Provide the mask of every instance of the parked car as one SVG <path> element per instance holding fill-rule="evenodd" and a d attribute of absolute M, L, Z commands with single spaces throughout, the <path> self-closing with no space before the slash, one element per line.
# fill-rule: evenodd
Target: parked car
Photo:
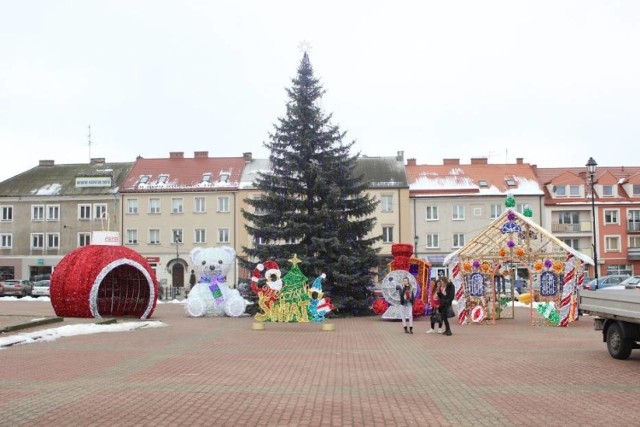
<path fill-rule="evenodd" d="M 620 284 L 601 289 L 603 290 L 630 289 L 635 289 L 640 290 L 640 276 L 632 276 L 622 281 Z"/>
<path fill-rule="evenodd" d="M 30 280 L 21 280 L 11 279 L 1 282 L 1 292 L 0 290 L 2 296 L 16 296 L 20 297 L 27 296 L 31 295 L 33 284 Z"/>
<path fill-rule="evenodd" d="M 31 296 L 35 297 L 42 296 L 50 296 L 50 280 L 40 280 L 35 282 L 34 281 Z"/>
<path fill-rule="evenodd" d="M 595 290 L 607 288 L 611 286 L 617 285 L 626 279 L 630 277 L 629 275 L 610 275 L 604 276 L 598 278 L 596 283 L 596 279 L 593 280 L 583 285 L 584 289 L 589 290 Z"/>

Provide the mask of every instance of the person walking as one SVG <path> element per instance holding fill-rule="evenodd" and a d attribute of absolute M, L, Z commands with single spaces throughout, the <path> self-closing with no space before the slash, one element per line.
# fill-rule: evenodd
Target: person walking
<path fill-rule="evenodd" d="M 413 334 L 413 309 L 414 297 L 409 280 L 410 279 L 404 276 L 402 288 L 400 290 L 400 300 L 401 308 L 402 324 L 404 328 L 405 333 Z"/>
<path fill-rule="evenodd" d="M 437 333 L 440 334 L 442 333 L 442 318 L 439 309 L 441 303 L 437 293 L 438 285 L 436 279 L 432 278 L 430 281 L 430 286 L 429 301 L 431 308 L 430 325 L 430 329 L 426 331 L 427 334 L 435 332 L 434 328 L 436 323 L 438 323 Z"/>
<path fill-rule="evenodd" d="M 451 336 L 452 334 L 447 313 L 452 304 L 455 292 L 455 288 L 452 282 L 450 282 L 445 276 L 439 280 L 439 288 L 437 294 L 440 301 L 440 306 L 439 310 L 441 318 L 445 326 L 444 335 Z"/>

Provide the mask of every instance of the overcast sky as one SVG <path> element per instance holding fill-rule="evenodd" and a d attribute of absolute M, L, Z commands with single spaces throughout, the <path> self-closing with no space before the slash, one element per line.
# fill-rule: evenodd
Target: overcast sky
<path fill-rule="evenodd" d="M 0 181 L 32 168 L 45 158 L 60 163 L 87 163 L 90 157 L 102 157 L 109 161 L 134 161 L 138 155 L 148 158 L 168 157 L 170 151 L 183 151 L 188 158 L 196 151 L 208 151 L 211 156 L 241 156 L 244 151 L 263 158 L 269 155 L 262 145 L 285 110 L 286 92 L 301 60 L 300 42 L 309 41 L 311 62 L 326 91 L 322 105 L 363 155 L 394 156 L 398 150 L 421 164 L 441 164 L 443 158 L 488 157 L 491 163 L 513 162 L 518 157 L 542 167 L 583 166 L 591 155 L 602 166 L 639 165 L 640 119 L 640 1 L 547 0 L 469 1 L 336 1 L 312 2 L 267 0 L 193 1 L 100 1 L 0 1 L 0 141 L 2 148 Z M 89 148 L 88 125 L 92 143 Z"/>

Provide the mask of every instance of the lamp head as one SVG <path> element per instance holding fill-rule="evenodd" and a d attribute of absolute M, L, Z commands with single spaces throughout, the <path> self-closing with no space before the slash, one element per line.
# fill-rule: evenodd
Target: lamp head
<path fill-rule="evenodd" d="M 597 164 L 593 157 L 590 157 L 586 165 L 588 172 L 590 175 L 594 175 L 596 171 Z"/>

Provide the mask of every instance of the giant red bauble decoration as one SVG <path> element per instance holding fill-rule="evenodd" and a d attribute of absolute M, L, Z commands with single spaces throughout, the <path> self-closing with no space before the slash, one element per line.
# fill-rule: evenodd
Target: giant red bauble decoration
<path fill-rule="evenodd" d="M 123 246 L 89 245 L 77 249 L 69 253 L 59 262 L 51 276 L 50 295 L 52 305 L 57 316 L 66 317 L 99 317 L 131 316 L 145 319 L 151 316 L 156 306 L 158 291 L 158 285 L 155 274 L 146 260 L 135 251 Z"/>

